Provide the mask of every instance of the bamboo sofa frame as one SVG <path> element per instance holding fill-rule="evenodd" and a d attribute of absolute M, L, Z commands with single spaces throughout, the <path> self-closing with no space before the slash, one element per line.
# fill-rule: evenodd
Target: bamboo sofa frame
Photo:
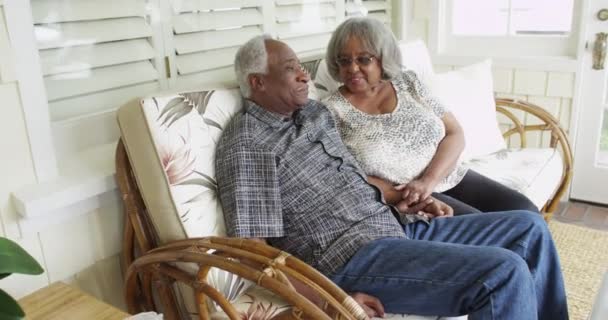
<path fill-rule="evenodd" d="M 224 237 L 206 237 L 180 240 L 161 245 L 141 195 L 124 144 L 119 140 L 116 153 L 116 177 L 124 206 L 123 260 L 125 265 L 125 296 L 129 313 L 137 313 L 145 311 L 163 311 L 166 320 L 183 319 L 188 317 L 179 306 L 174 286 L 178 282 L 193 288 L 200 320 L 210 319 L 206 298 L 215 301 L 231 319 L 240 319 L 239 314 L 224 296 L 205 281 L 211 267 L 225 270 L 252 281 L 278 295 L 293 307 L 285 319 L 366 319 L 365 314 L 352 298 L 320 273 L 300 260 L 284 252 L 267 245 L 250 240 Z M 572 154 L 565 132 L 553 116 L 538 106 L 529 103 L 507 99 L 496 99 L 496 111 L 503 114 L 513 122 L 513 127 L 502 135 L 505 139 L 519 133 L 521 146 L 526 148 L 526 131 L 546 131 L 551 133 L 550 147 L 561 149 L 563 161 L 563 172 L 561 181 L 553 195 L 541 209 L 547 221 L 557 208 L 560 198 L 565 192 L 572 176 Z M 297 279 L 317 292 L 326 302 L 324 310 L 315 305 L 295 291 L 285 276 Z M 542 125 L 524 125 L 510 110 L 521 110 L 541 119 Z M 185 263 L 197 264 L 199 268 L 195 275 L 178 268 L 175 263 Z M 304 63 L 314 79 L 319 60 Z M 244 259 L 253 263 L 244 264 L 237 261 Z"/>
<path fill-rule="evenodd" d="M 125 273 L 125 295 L 129 313 L 135 313 L 153 310 L 163 310 L 166 319 L 182 319 L 186 317 L 178 307 L 177 299 L 172 287 L 175 282 L 180 282 L 189 286 L 195 291 L 201 320 L 209 319 L 205 296 L 217 302 L 231 319 L 240 319 L 237 312 L 222 295 L 204 280 L 211 267 L 219 268 L 236 274 L 278 294 L 293 306 L 292 318 L 332 319 L 329 315 L 296 292 L 286 279 L 286 275 L 298 279 L 318 292 L 334 310 L 333 318 L 348 319 L 361 319 L 360 315 L 347 294 L 321 274 L 300 260 L 275 248 L 250 240 L 221 237 L 210 237 L 181 240 L 160 246 L 156 233 L 141 196 L 123 142 L 119 141 L 116 154 L 116 176 L 125 209 L 123 249 L 123 261 L 128 268 Z M 572 175 L 572 153 L 566 136 L 555 118 L 538 106 L 508 99 L 496 99 L 497 111 L 504 114 L 513 121 L 514 127 L 503 134 L 506 139 L 515 134 L 519 134 L 522 148 L 526 146 L 525 133 L 531 131 L 551 131 L 551 147 L 561 147 L 564 168 L 561 182 L 553 196 L 542 209 L 547 220 L 556 209 L 560 198 L 565 192 Z M 542 120 L 545 124 L 535 125 L 523 125 L 508 108 L 522 110 L 532 114 Z M 195 277 L 174 266 L 175 262 L 189 262 L 198 264 L 200 268 Z M 257 262 L 258 268 L 239 263 L 233 259 L 245 259 Z M 209 249 L 217 250 L 214 254 L 208 253 Z"/>
<path fill-rule="evenodd" d="M 556 118 L 548 112 L 537 105 L 522 101 L 518 101 L 513 99 L 496 98 L 496 111 L 506 116 L 512 123 L 512 128 L 503 133 L 503 138 L 508 139 L 513 135 L 518 134 L 521 148 L 527 148 L 526 132 L 532 132 L 536 131 L 545 132 L 549 132 L 551 137 L 549 146 L 552 148 L 560 148 L 562 159 L 562 176 L 559 184 L 551 197 L 547 201 L 541 210 L 546 221 L 550 219 L 558 207 L 560 198 L 565 194 L 572 177 L 573 171 L 573 157 L 571 148 L 566 134 Z M 525 125 L 513 114 L 512 110 L 520 110 L 532 115 L 539 119 L 543 123 L 532 125 Z"/>

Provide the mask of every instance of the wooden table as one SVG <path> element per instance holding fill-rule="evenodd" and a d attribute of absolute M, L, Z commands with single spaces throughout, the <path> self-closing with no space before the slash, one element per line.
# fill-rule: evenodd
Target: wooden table
<path fill-rule="evenodd" d="M 29 295 L 19 299 L 19 303 L 25 312 L 27 320 L 83 320 L 87 319 L 108 320 L 123 320 L 130 315 L 85 293 L 62 282 L 56 282 Z"/>

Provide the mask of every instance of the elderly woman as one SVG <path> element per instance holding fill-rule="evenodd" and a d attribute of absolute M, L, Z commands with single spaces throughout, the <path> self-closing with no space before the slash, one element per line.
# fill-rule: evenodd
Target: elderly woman
<path fill-rule="evenodd" d="M 427 88 L 412 71 L 403 71 L 401 54 L 396 40 L 391 31 L 379 21 L 371 18 L 352 18 L 343 22 L 334 32 L 329 43 L 326 58 L 328 69 L 332 77 L 343 84 L 325 100 L 336 119 L 343 141 L 368 175 L 368 181 L 381 189 L 387 202 L 395 204 L 402 210 L 427 199 L 430 195 L 450 205 L 456 214 L 523 209 L 539 212 L 537 207 L 522 194 L 468 169 L 458 160 L 465 143 L 462 129 L 453 115 L 433 97 Z"/>

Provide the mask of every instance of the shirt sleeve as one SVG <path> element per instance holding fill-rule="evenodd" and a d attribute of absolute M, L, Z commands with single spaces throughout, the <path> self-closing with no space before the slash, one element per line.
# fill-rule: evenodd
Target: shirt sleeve
<path fill-rule="evenodd" d="M 275 157 L 273 153 L 263 150 L 259 150 L 243 142 L 226 149 L 219 147 L 216 156 L 216 175 L 220 197 L 223 209 L 227 233 L 231 237 L 254 238 L 265 238 L 280 237 L 284 236 L 281 199 Z"/>
<path fill-rule="evenodd" d="M 404 71 L 403 76 L 404 80 L 408 89 L 412 95 L 417 98 L 420 103 L 429 108 L 439 117 L 441 118 L 449 111 L 444 104 L 439 101 L 435 95 L 433 95 L 427 85 L 425 85 L 413 71 Z"/>

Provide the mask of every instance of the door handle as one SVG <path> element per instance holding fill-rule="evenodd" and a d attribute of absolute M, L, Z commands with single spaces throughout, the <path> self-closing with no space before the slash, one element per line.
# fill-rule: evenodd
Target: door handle
<path fill-rule="evenodd" d="M 604 63 L 606 55 L 607 45 L 607 41 L 608 33 L 601 32 L 596 34 L 596 39 L 593 48 L 593 63 L 592 68 L 596 70 L 604 70 Z"/>

